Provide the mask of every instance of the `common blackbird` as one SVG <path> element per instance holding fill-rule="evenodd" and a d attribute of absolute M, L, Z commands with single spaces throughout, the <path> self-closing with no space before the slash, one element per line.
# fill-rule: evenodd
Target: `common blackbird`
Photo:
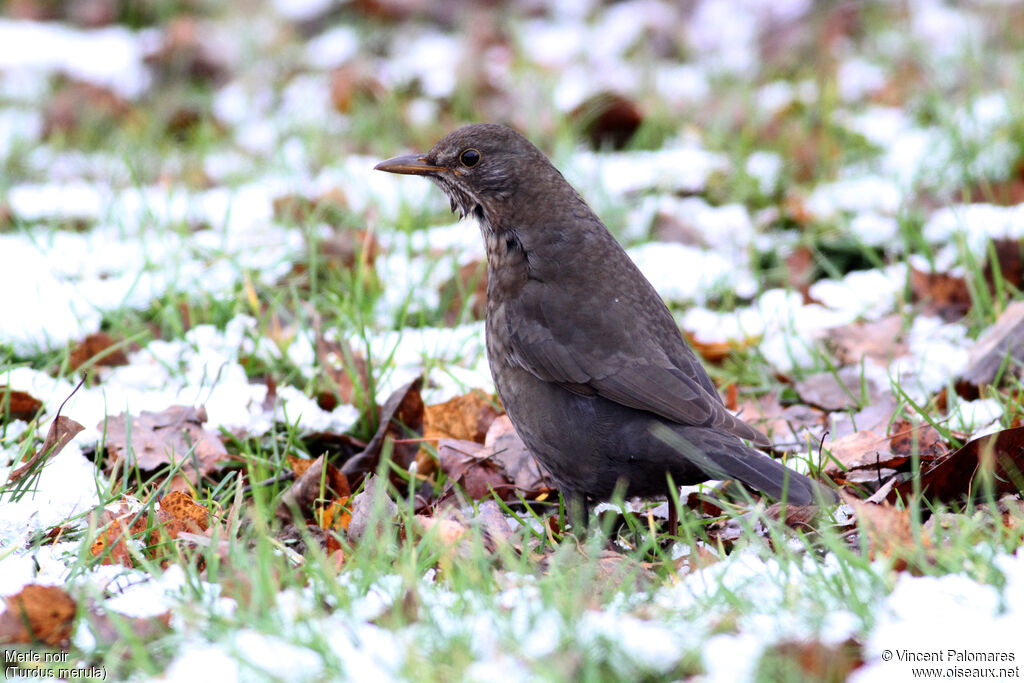
<path fill-rule="evenodd" d="M 568 501 L 585 520 L 590 501 L 608 500 L 619 487 L 627 497 L 667 494 L 669 474 L 674 484 L 691 484 L 710 479 L 736 479 L 775 498 L 798 504 L 835 500 L 831 491 L 743 443 L 769 444 L 765 436 L 729 412 L 693 351 L 689 348 L 664 302 L 594 212 L 541 151 L 514 130 L 493 123 L 464 126 L 442 138 L 428 153 L 399 156 L 376 164 L 376 170 L 429 177 L 449 196 L 452 211 L 477 218 L 487 248 L 486 345 L 490 369 L 500 398 L 516 430 L 534 456 L 548 469 Z"/>

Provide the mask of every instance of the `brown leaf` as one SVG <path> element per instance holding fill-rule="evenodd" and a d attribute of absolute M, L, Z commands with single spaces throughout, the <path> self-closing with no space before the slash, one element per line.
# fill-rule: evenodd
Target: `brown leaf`
<path fill-rule="evenodd" d="M 895 459 L 899 465 L 906 461 L 906 457 L 895 458 L 889 450 L 889 440 L 871 431 L 863 430 L 835 440 L 825 446 L 831 453 L 831 457 L 823 469 L 828 476 L 846 479 L 845 470 L 868 468 L 873 470 L 882 467 L 892 467 Z"/>
<path fill-rule="evenodd" d="M 777 520 L 782 518 L 783 507 L 785 510 L 785 516 L 784 523 L 788 526 L 795 529 L 815 529 L 817 521 L 821 515 L 822 509 L 816 505 L 799 505 L 775 503 L 765 509 L 764 513 L 766 517 Z"/>
<path fill-rule="evenodd" d="M 424 405 L 420 394 L 423 380 L 422 376 L 400 388 L 390 396 L 381 411 L 379 429 L 364 451 L 345 462 L 341 469 L 348 479 L 351 485 L 357 487 L 364 476 L 376 471 L 385 442 L 389 442 L 393 445 L 391 457 L 396 466 L 406 470 L 414 462 L 420 445 L 418 439 L 423 434 Z"/>
<path fill-rule="evenodd" d="M 995 264 L 990 258 L 985 262 L 984 275 L 990 290 L 994 290 L 996 271 L 998 270 L 999 279 L 1014 289 L 1019 290 L 1024 282 L 1024 258 L 1022 251 L 1024 247 L 1024 240 L 1013 238 L 995 238 L 990 241 L 995 257 Z"/>
<path fill-rule="evenodd" d="M 754 401 L 747 401 L 740 405 L 740 416 L 771 439 L 774 447 L 780 449 L 805 448 L 809 440 L 818 443 L 825 426 L 826 415 L 823 411 L 803 404 L 799 404 L 783 407 L 779 401 L 776 393 L 770 392 L 759 397 Z"/>
<path fill-rule="evenodd" d="M 221 83 L 227 76 L 227 67 L 220 53 L 215 47 L 210 36 L 203 35 L 203 27 L 194 16 L 178 16 L 164 24 L 161 45 L 145 58 L 145 63 L 152 68 L 162 80 L 175 82 L 182 81 L 186 82 L 193 81 L 205 83 Z"/>
<path fill-rule="evenodd" d="M 947 445 L 943 440 L 937 429 L 926 423 L 913 423 L 905 419 L 901 419 L 892 423 L 889 429 L 890 439 L 890 448 L 893 453 L 910 459 L 916 451 L 922 462 L 928 462 L 944 456 L 949 452 Z"/>
<path fill-rule="evenodd" d="M 483 392 L 477 390 L 451 399 L 441 404 L 426 406 L 424 418 L 424 444 L 417 455 L 417 474 L 428 475 L 435 470 L 437 462 L 430 451 L 429 444 L 435 444 L 442 438 L 468 440 L 483 443 L 487 430 L 499 413 L 491 401 Z"/>
<path fill-rule="evenodd" d="M 918 547 L 912 528 L 910 513 L 905 509 L 898 509 L 889 504 L 879 505 L 863 502 L 842 493 L 845 502 L 854 510 L 861 532 L 861 542 L 866 545 L 870 559 L 882 557 L 894 559 L 897 572 L 907 568 L 906 558 L 914 554 Z M 921 544 L 926 550 L 932 545 L 928 536 L 922 535 L 920 539 Z"/>
<path fill-rule="evenodd" d="M 869 402 L 879 391 L 873 381 L 865 377 L 860 366 L 846 366 L 835 372 L 822 372 L 811 375 L 795 383 L 794 387 L 801 399 L 810 404 L 827 411 L 837 411 L 858 408 L 862 400 L 862 385 L 868 393 L 865 402 Z"/>
<path fill-rule="evenodd" d="M 444 545 L 452 546 L 460 542 L 469 530 L 466 526 L 455 520 L 450 519 L 433 517 L 424 515 L 417 515 L 413 518 L 421 527 L 424 533 L 428 533 L 432 530 L 436 530 L 437 536 Z"/>
<path fill-rule="evenodd" d="M 118 342 L 105 332 L 97 332 L 87 336 L 72 349 L 69 358 L 70 369 L 77 370 L 89 361 L 93 361 L 93 365 L 110 367 L 128 365 L 127 357 L 122 349 L 118 347 Z"/>
<path fill-rule="evenodd" d="M 828 430 L 832 438 L 837 440 L 841 437 L 850 435 L 858 431 L 871 431 L 880 433 L 887 429 L 893 415 L 899 407 L 897 400 L 891 393 L 886 392 L 881 394 L 861 410 L 852 414 L 847 411 L 832 413 L 828 415 Z"/>
<path fill-rule="evenodd" d="M 210 511 L 196 502 L 189 494 L 177 491 L 171 491 L 160 500 L 160 509 L 168 514 L 170 518 L 181 522 L 185 529 L 193 533 L 205 532 L 210 527 Z"/>
<path fill-rule="evenodd" d="M 913 301 L 923 303 L 924 312 L 931 315 L 936 315 L 947 322 L 959 320 L 966 314 L 972 303 L 965 278 L 942 273 L 926 273 L 911 267 L 911 288 Z"/>
<path fill-rule="evenodd" d="M 334 465 L 325 461 L 324 456 L 320 456 L 303 468 L 290 488 L 282 496 L 275 515 L 280 519 L 300 523 L 305 519 L 313 519 L 318 509 L 322 510 L 325 503 L 342 499 L 347 500 L 351 493 L 347 477 Z M 294 519 L 293 514 L 296 509 L 302 517 L 298 520 Z"/>
<path fill-rule="evenodd" d="M 1015 493 L 1024 489 L 1024 427 L 1017 427 L 977 438 L 946 457 L 935 460 L 932 466 L 921 471 L 920 484 L 922 493 L 929 498 L 943 502 L 953 502 L 970 495 L 981 494 L 975 487 L 981 483 L 976 481 L 979 474 L 988 473 L 994 475 L 992 481 L 995 494 Z M 906 481 L 896 486 L 893 494 L 905 498 L 913 494 L 914 481 Z"/>
<path fill-rule="evenodd" d="M 767 648 L 762 655 L 757 667 L 758 674 L 766 680 L 793 680 L 816 681 L 823 683 L 841 683 L 849 678 L 850 674 L 864 662 L 858 645 L 853 639 L 837 644 L 827 644 L 817 640 L 796 640 L 779 642 Z"/>
<path fill-rule="evenodd" d="M 706 361 L 710 363 L 720 363 L 737 351 L 749 347 L 753 341 L 748 340 L 742 341 L 731 340 L 727 341 L 717 341 L 709 342 L 701 340 L 686 330 L 683 331 L 684 336 L 691 347 L 698 354 Z"/>
<path fill-rule="evenodd" d="M 391 523 L 398 515 L 398 506 L 387 494 L 385 482 L 372 474 L 368 478 L 363 491 L 351 498 L 351 518 L 348 524 L 347 533 L 350 541 L 357 544 L 368 532 L 378 537 L 384 533 L 387 525 Z"/>
<path fill-rule="evenodd" d="M 651 228 L 652 239 L 656 241 L 678 243 L 705 248 L 709 246 L 700 226 L 672 212 L 658 211 L 654 217 Z"/>
<path fill-rule="evenodd" d="M 141 411 L 138 417 L 131 418 L 129 443 L 128 414 L 124 413 L 101 422 L 98 427 L 101 431 L 105 430 L 107 450 L 112 460 L 107 466 L 108 473 L 122 460 L 129 467 L 136 466 L 144 472 L 185 461 L 178 472 L 194 485 L 200 476 L 207 476 L 219 469 L 219 462 L 227 458 L 227 451 L 215 432 L 203 428 L 202 423 L 206 421 L 205 408 L 177 405 L 160 412 Z M 172 488 L 180 490 L 184 485 L 173 484 Z"/>
<path fill-rule="evenodd" d="M 424 423 L 424 436 L 428 439 L 450 438 L 474 441 L 478 443 L 484 443 L 488 430 L 498 415 L 498 411 L 491 400 L 482 392 L 478 390 L 452 398 L 444 403 L 427 406 L 425 410 Z"/>
<path fill-rule="evenodd" d="M 788 285 L 803 296 L 805 303 L 809 303 L 809 286 L 814 283 L 818 270 L 813 253 L 806 245 L 799 245 L 785 258 L 787 281 Z"/>
<path fill-rule="evenodd" d="M 48 586 L 28 584 L 17 594 L 5 597 L 6 611 L 0 614 L 0 643 L 28 643 L 41 642 L 52 647 L 67 648 L 70 638 L 77 605 L 64 589 L 57 586 Z"/>
<path fill-rule="evenodd" d="M 616 149 L 623 149 L 642 124 L 644 117 L 637 104 L 623 96 L 612 92 L 601 92 L 585 100 L 570 113 L 569 117 L 594 149 L 603 149 L 609 147 Z"/>
<path fill-rule="evenodd" d="M 493 458 L 502 464 L 513 485 L 526 497 L 534 498 L 555 490 L 555 486 L 549 474 L 529 451 L 515 430 L 507 415 L 503 415 L 492 422 L 485 439 L 485 445 L 492 449 L 494 453 Z"/>
<path fill-rule="evenodd" d="M 839 362 L 844 365 L 855 365 L 866 359 L 874 360 L 881 364 L 886 365 L 894 359 L 906 356 L 909 350 L 906 344 L 902 342 L 904 319 L 902 315 L 894 314 L 876 321 L 862 321 L 829 330 L 826 342 Z"/>
<path fill-rule="evenodd" d="M 93 525 L 97 530 L 97 535 L 90 549 L 91 556 L 101 558 L 101 563 L 110 565 L 119 564 L 130 568 L 135 566 L 127 544 L 133 539 L 147 532 L 147 520 L 139 502 L 129 499 L 125 499 L 117 503 L 109 504 L 99 511 L 98 516 L 93 512 L 94 521 Z"/>
<path fill-rule="evenodd" d="M 967 369 L 963 372 L 963 379 L 976 386 L 986 385 L 994 382 L 999 372 L 1002 368 L 1013 376 L 1019 375 L 1019 368 L 1024 360 L 1024 301 L 1016 301 L 1009 304 L 993 325 L 980 336 L 970 349 Z"/>
<path fill-rule="evenodd" d="M 493 449 L 470 441 L 450 439 L 441 439 L 437 449 L 440 468 L 450 479 L 458 483 L 472 500 L 481 500 L 489 497 L 491 489 L 498 491 L 508 491 L 511 481 L 501 464 L 493 459 Z"/>
<path fill-rule="evenodd" d="M 82 425 L 67 417 L 58 414 L 52 423 L 42 446 L 27 462 L 10 473 L 8 478 L 9 482 L 17 481 L 27 473 L 37 467 L 39 462 L 45 458 L 50 458 L 62 451 L 73 438 L 84 429 Z"/>
<path fill-rule="evenodd" d="M 477 514 L 472 520 L 479 525 L 483 532 L 483 538 L 485 546 L 488 551 L 493 552 L 498 548 L 512 542 L 512 533 L 505 516 L 496 501 L 488 499 L 481 502 L 477 508 Z"/>
<path fill-rule="evenodd" d="M 0 418 L 9 415 L 11 420 L 18 420 L 29 421 L 35 417 L 43 406 L 43 402 L 26 392 L 14 390 L 5 385 L 0 385 Z"/>

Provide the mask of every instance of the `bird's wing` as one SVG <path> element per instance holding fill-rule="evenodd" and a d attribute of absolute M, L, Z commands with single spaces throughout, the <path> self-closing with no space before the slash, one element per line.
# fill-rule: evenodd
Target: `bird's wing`
<path fill-rule="evenodd" d="M 532 280 L 516 300 L 508 304 L 503 316 L 509 347 L 509 359 L 542 380 L 557 383 L 572 391 L 583 394 L 595 394 L 630 407 L 651 412 L 681 424 L 712 427 L 761 444 L 767 444 L 766 437 L 727 410 L 697 359 L 682 339 L 670 315 L 652 290 L 632 299 L 627 293 L 606 294 L 607 301 L 593 301 L 603 296 L 600 291 L 576 292 L 579 297 L 592 299 L 565 310 L 555 306 L 554 285 Z M 629 326 L 622 325 L 623 315 L 615 312 L 616 306 L 630 306 Z"/>

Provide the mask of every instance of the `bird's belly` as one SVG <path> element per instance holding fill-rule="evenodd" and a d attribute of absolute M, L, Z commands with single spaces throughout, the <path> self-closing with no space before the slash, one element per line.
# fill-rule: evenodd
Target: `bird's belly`
<path fill-rule="evenodd" d="M 649 413 L 626 407 L 597 396 L 581 396 L 550 382 L 543 381 L 525 370 L 509 365 L 499 369 L 492 364 L 492 371 L 499 396 L 516 430 L 530 451 L 548 470 L 564 492 L 577 492 L 598 500 L 608 499 L 620 484 L 626 495 L 652 495 L 666 492 L 666 473 L 671 473 L 676 483 L 693 483 L 707 478 L 702 472 L 679 457 L 678 453 L 651 432 L 659 418 Z"/>

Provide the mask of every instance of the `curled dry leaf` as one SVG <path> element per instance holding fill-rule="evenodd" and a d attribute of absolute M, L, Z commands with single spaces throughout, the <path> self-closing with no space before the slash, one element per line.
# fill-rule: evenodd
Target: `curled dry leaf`
<path fill-rule="evenodd" d="M 348 523 L 348 516 L 343 507 L 348 500 L 351 492 L 347 477 L 336 467 L 321 456 L 313 461 L 298 461 L 299 465 L 296 469 L 297 476 L 291 487 L 283 495 L 275 513 L 279 519 L 300 524 L 306 519 L 316 518 L 321 528 L 344 528 Z M 296 512 L 301 516 L 298 520 L 293 516 Z"/>
<path fill-rule="evenodd" d="M 863 430 L 835 440 L 825 446 L 831 455 L 824 469 L 825 473 L 836 479 L 846 479 L 845 473 L 849 470 L 862 469 L 874 469 L 893 466 L 894 456 L 889 449 L 889 439 L 867 430 Z M 899 457 L 897 465 L 905 462 L 906 457 Z"/>
<path fill-rule="evenodd" d="M 74 600 L 61 587 L 28 584 L 17 594 L 5 597 L 6 611 L 0 614 L 0 643 L 31 643 L 40 642 L 52 647 L 66 648 L 69 642 L 77 606 Z"/>
<path fill-rule="evenodd" d="M 381 410 L 380 425 L 377 432 L 364 450 L 344 463 L 341 469 L 353 487 L 357 487 L 363 477 L 376 471 L 385 443 L 392 443 L 391 457 L 396 466 L 402 469 L 408 469 L 415 460 L 420 446 L 419 439 L 423 434 L 424 405 L 420 394 L 423 380 L 422 376 L 400 388 L 391 395 Z"/>
<path fill-rule="evenodd" d="M 171 491 L 160 500 L 160 510 L 166 518 L 165 527 L 171 538 L 176 537 L 179 531 L 187 531 L 193 533 L 205 532 L 210 527 L 210 511 L 196 502 L 189 494 L 177 491 Z"/>
<path fill-rule="evenodd" d="M 892 423 L 889 430 L 891 451 L 895 454 L 910 458 L 916 453 L 920 458 L 922 462 L 929 462 L 945 456 L 949 451 L 946 443 L 942 438 L 937 429 L 926 423 L 914 423 L 905 419 L 901 419 Z"/>
<path fill-rule="evenodd" d="M 485 439 L 485 445 L 493 449 L 495 459 L 502 464 L 513 485 L 527 497 L 536 498 L 555 490 L 555 485 L 549 474 L 529 451 L 515 430 L 507 415 L 503 415 L 492 422 Z"/>
<path fill-rule="evenodd" d="M 58 415 L 52 423 L 43 444 L 39 449 L 27 462 L 11 472 L 7 480 L 11 482 L 18 480 L 38 466 L 39 462 L 45 458 L 51 458 L 64 449 L 76 435 L 84 429 L 82 425 L 62 415 Z"/>
<path fill-rule="evenodd" d="M 471 499 L 480 500 L 489 497 L 491 489 L 504 493 L 503 498 L 510 497 L 510 488 L 511 482 L 500 463 L 493 459 L 494 451 L 481 444 L 469 441 L 452 439 L 441 439 L 437 449 L 440 468 L 450 479 L 458 483 Z M 442 495 L 442 501 L 447 496 Z"/>
<path fill-rule="evenodd" d="M 931 499 L 943 502 L 953 502 L 971 496 L 978 496 L 982 494 L 983 477 L 990 477 L 994 494 L 1015 493 L 1024 490 L 1024 427 L 1016 427 L 975 439 L 947 456 L 934 460 L 931 465 L 921 472 L 920 489 L 924 495 Z M 913 481 L 904 481 L 895 487 L 892 497 L 907 497 L 913 495 L 915 487 Z"/>

